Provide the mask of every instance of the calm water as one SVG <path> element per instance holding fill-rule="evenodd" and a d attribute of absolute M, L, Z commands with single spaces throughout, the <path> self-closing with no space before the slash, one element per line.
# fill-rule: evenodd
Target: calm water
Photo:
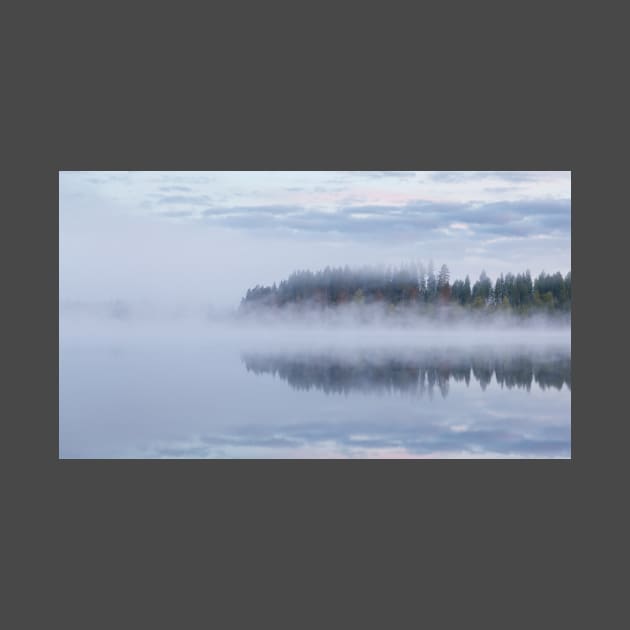
<path fill-rule="evenodd" d="M 571 359 L 569 334 L 465 333 L 401 331 L 329 332 L 266 330 L 244 330 L 185 324 L 133 326 L 129 324 L 85 325 L 69 322 L 60 329 L 60 457 L 67 458 L 278 458 L 518 457 L 569 458 L 571 454 Z"/>

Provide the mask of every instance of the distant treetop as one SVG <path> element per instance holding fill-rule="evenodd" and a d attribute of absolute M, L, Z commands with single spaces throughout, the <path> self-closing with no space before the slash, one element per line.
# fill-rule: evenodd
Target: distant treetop
<path fill-rule="evenodd" d="M 463 281 L 458 279 L 451 282 L 449 267 L 443 263 L 436 278 L 431 262 L 426 272 L 422 264 L 403 265 L 397 268 L 383 268 L 365 267 L 353 270 L 348 267 L 327 268 L 316 272 L 307 270 L 296 271 L 278 284 L 251 287 L 241 301 L 241 310 L 247 310 L 262 308 L 281 308 L 292 305 L 316 308 L 328 308 L 348 304 L 364 305 L 377 304 L 395 308 L 415 308 L 419 311 L 436 306 L 456 306 L 467 309 L 496 311 L 501 310 L 523 313 L 538 311 L 550 311 L 571 312 L 571 271 L 564 276 L 559 272 L 552 274 L 542 273 L 533 281 L 529 269 L 523 273 L 500 275 L 493 284 L 484 270 L 472 286 L 468 275 Z"/>

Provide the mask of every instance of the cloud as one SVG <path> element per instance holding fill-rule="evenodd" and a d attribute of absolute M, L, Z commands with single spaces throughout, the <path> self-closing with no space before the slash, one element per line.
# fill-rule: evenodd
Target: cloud
<path fill-rule="evenodd" d="M 481 173 L 454 173 L 469 179 L 471 185 L 433 184 L 431 172 L 417 174 L 402 171 L 306 172 L 127 173 L 99 172 L 60 173 L 60 259 L 63 294 L 118 292 L 120 286 L 133 285 L 133 290 L 164 291 L 165 282 L 158 281 L 156 268 L 169 278 L 176 294 L 194 293 L 206 284 L 204 277 L 229 265 L 231 280 L 220 287 L 222 302 L 233 303 L 252 282 L 272 282 L 288 274 L 295 268 L 322 268 L 329 264 L 390 264 L 417 259 L 446 261 L 455 277 L 476 276 L 483 267 L 492 277 L 508 270 L 567 271 L 570 267 L 571 203 L 570 179 L 566 173 L 526 174 L 532 183 L 506 181 L 523 179 L 522 172 Z M 484 194 L 483 186 L 518 186 L 518 196 Z M 441 175 L 452 180 L 453 172 Z M 94 186 L 87 179 L 99 180 Z"/>
<path fill-rule="evenodd" d="M 118 173 L 96 173 L 96 177 L 92 172 L 88 171 L 82 172 L 78 171 L 77 173 L 87 175 L 93 175 L 86 178 L 85 181 L 92 184 L 109 184 L 117 182 L 120 183 L 129 181 L 129 174 L 134 172 L 125 172 L 124 174 Z"/>
<path fill-rule="evenodd" d="M 161 204 L 178 204 L 201 205 L 208 205 L 211 201 L 207 195 L 168 195 L 166 196 L 161 196 L 156 203 Z"/>
<path fill-rule="evenodd" d="M 161 185 L 160 190 L 166 192 L 191 192 L 192 190 L 190 187 L 177 185 L 172 185 L 174 186 L 162 186 Z"/>
<path fill-rule="evenodd" d="M 289 216 L 294 213 L 298 212 L 302 213 L 307 211 L 303 208 L 291 205 L 271 204 L 270 205 L 250 206 L 240 206 L 218 207 L 208 208 L 201 213 L 207 217 L 253 216 L 260 215 L 270 215 Z"/>
<path fill-rule="evenodd" d="M 191 211 L 187 211 L 183 210 L 181 211 L 169 211 L 161 212 L 160 215 L 161 217 L 170 218 L 188 218 L 194 216 L 194 213 Z"/>
<path fill-rule="evenodd" d="M 515 185 L 517 186 L 499 186 L 487 187 L 483 188 L 483 192 L 494 193 L 504 194 L 507 193 L 511 193 L 522 190 L 521 186 Z"/>
<path fill-rule="evenodd" d="M 547 172 L 525 171 L 474 171 L 470 172 L 462 171 L 440 171 L 431 174 L 430 179 L 436 182 L 447 183 L 462 183 L 471 181 L 492 179 L 515 183 L 535 182 L 549 173 L 555 173 L 552 171 Z"/>
<path fill-rule="evenodd" d="M 541 201 L 494 202 L 482 204 L 438 202 L 419 200 L 402 205 L 346 205 L 333 212 L 316 211 L 302 206 L 276 204 L 272 205 L 217 207 L 203 210 L 203 217 L 214 224 L 241 229 L 291 230 L 314 233 L 333 232 L 378 237 L 390 234 L 429 235 L 443 239 L 452 225 L 455 232 L 462 232 L 461 226 L 465 226 L 467 231 L 481 235 L 528 236 L 543 234 L 570 235 L 571 219 L 571 203 L 569 199 Z"/>

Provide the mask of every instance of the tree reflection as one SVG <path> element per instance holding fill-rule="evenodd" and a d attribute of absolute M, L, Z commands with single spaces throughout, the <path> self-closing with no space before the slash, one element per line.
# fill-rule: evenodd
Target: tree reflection
<path fill-rule="evenodd" d="M 541 389 L 571 387 L 571 359 L 569 350 L 550 352 L 525 352 L 513 353 L 482 351 L 427 351 L 394 356 L 383 352 L 341 353 L 248 353 L 241 356 L 247 371 L 258 375 L 271 374 L 284 380 L 293 388 L 299 390 L 319 389 L 328 394 L 347 394 L 351 392 L 402 393 L 432 397 L 436 388 L 443 398 L 449 394 L 450 381 L 470 383 L 471 377 L 485 390 L 494 378 L 501 388 L 531 390 L 532 383 L 536 383 Z"/>

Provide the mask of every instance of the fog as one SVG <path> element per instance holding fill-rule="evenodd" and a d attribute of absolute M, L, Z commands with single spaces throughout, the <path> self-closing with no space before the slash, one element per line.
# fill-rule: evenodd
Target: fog
<path fill-rule="evenodd" d="M 533 276 L 544 270 L 565 273 L 570 270 L 570 233 L 566 225 L 554 227 L 559 216 L 570 228 L 570 199 L 560 206 L 542 199 L 505 201 L 510 210 L 496 202 L 481 210 L 476 204 L 461 210 L 427 201 L 416 201 L 411 210 L 394 200 L 390 206 L 381 205 L 388 195 L 393 199 L 403 180 L 366 174 L 329 174 L 337 192 L 327 201 L 314 202 L 324 194 L 316 186 L 310 193 L 304 183 L 310 178 L 322 180 L 322 174 L 299 174 L 301 191 L 289 194 L 279 179 L 295 177 L 262 173 L 222 174 L 192 175 L 178 172 L 167 174 L 120 173 L 103 176 L 86 173 L 61 173 L 60 178 L 59 240 L 60 248 L 60 297 L 61 301 L 96 302 L 122 300 L 153 303 L 160 308 L 199 309 L 209 305 L 225 311 L 236 307 L 248 288 L 277 282 L 297 269 L 322 269 L 327 266 L 398 265 L 404 263 L 448 263 L 453 278 L 478 277 L 483 269 L 493 278 L 502 273 L 530 270 Z M 450 198 L 458 194 L 457 178 L 441 183 L 437 175 L 415 176 L 403 178 L 405 187 L 416 181 L 408 192 L 409 200 L 421 196 L 425 189 Z M 544 175 L 521 175 L 523 181 L 540 178 L 539 191 L 547 191 Z M 247 207 L 236 206 L 244 191 L 257 203 Z M 259 187 L 267 180 L 265 195 L 250 191 L 252 181 Z M 477 232 L 462 220 L 469 215 L 477 221 Z M 503 177 L 497 173 L 477 177 L 479 182 Z M 563 183 L 557 194 L 570 193 L 570 187 Z M 401 221 L 406 212 L 417 223 Z M 216 179 L 228 178 L 229 188 Z M 421 219 L 427 215 L 432 219 L 425 226 Z M 380 186 L 367 196 L 377 180 Z M 355 197 L 342 194 L 346 187 Z"/>
<path fill-rule="evenodd" d="M 259 318 L 239 317 L 234 313 L 200 308 L 158 308 L 153 303 L 103 303 L 65 305 L 60 314 L 60 404 L 59 445 L 61 458 L 568 458 L 571 454 L 570 423 L 571 395 L 571 335 L 570 326 L 532 320 L 515 326 L 510 320 L 481 323 L 376 318 L 362 321 L 353 310 L 339 309 L 327 319 L 312 314 Z"/>
<path fill-rule="evenodd" d="M 248 288 L 279 282 L 297 269 L 429 262 L 449 264 L 453 279 L 486 270 L 493 280 L 499 272 L 568 271 L 570 256 L 565 237 L 519 239 L 514 223 L 532 230 L 544 210 L 538 206 L 524 222 L 513 220 L 515 205 L 508 212 L 489 203 L 482 207 L 438 207 L 433 216 L 450 215 L 445 228 L 409 230 L 422 203 L 410 202 L 391 210 L 391 230 L 380 214 L 383 229 L 353 229 L 351 214 L 341 208 L 345 223 L 336 226 L 331 208 L 315 208 L 316 221 L 305 220 L 311 215 L 265 204 L 248 215 L 237 203 L 239 179 L 231 173 L 232 190 L 223 202 L 194 214 L 192 207 L 209 199 L 209 191 L 194 191 L 196 178 L 174 175 L 172 181 L 155 176 L 159 189 L 136 189 L 133 178 L 120 175 L 115 189 L 109 183 L 87 186 L 87 175 L 60 178 L 59 272 L 60 398 L 59 444 L 61 458 L 335 457 L 517 457 L 570 457 L 571 312 L 521 315 L 438 305 L 427 310 L 350 302 L 325 308 L 312 304 L 247 310 L 239 306 Z M 476 235 L 452 222 L 456 213 L 473 215 L 484 230 L 508 225 L 506 235 Z M 541 226 L 550 229 L 566 205 L 552 205 Z M 469 252 L 471 244 L 484 237 L 483 251 Z M 413 192 L 413 176 L 405 176 L 407 189 Z M 373 204 L 364 214 L 384 212 Z"/>
<path fill-rule="evenodd" d="M 570 334 L 568 329 L 500 330 L 470 328 L 414 330 L 366 325 L 359 327 L 310 327 L 210 322 L 191 317 L 168 321 L 77 317 L 62 319 L 60 331 L 60 457 L 65 458 L 419 458 L 493 458 L 570 457 Z"/>
<path fill-rule="evenodd" d="M 204 222 L 186 222 L 170 218 L 147 215 L 120 202 L 90 199 L 89 207 L 73 197 L 66 198 L 60 213 L 60 299 L 62 303 L 105 303 L 120 300 L 161 310 L 197 310 L 211 307 L 225 312 L 237 307 L 247 289 L 258 284 L 272 284 L 299 268 L 317 268 L 331 265 L 396 264 L 418 256 L 411 246 L 401 247 L 393 243 L 349 242 L 333 234 L 307 235 L 289 231 L 250 233 L 246 231 L 216 227 Z"/>
<path fill-rule="evenodd" d="M 157 310 L 198 309 L 211 305 L 226 309 L 236 306 L 247 287 L 258 280 L 259 272 L 252 264 L 252 252 L 257 251 L 263 255 L 260 245 L 245 235 L 203 225 L 189 225 L 140 215 L 110 202 L 88 207 L 68 205 L 60 214 L 60 298 L 62 302 L 104 303 L 122 300 L 146 307 L 153 305 Z M 284 270 L 287 257 L 291 257 L 293 248 L 289 242 L 281 249 L 272 242 L 265 256 L 268 278 L 272 283 L 274 274 Z"/>
<path fill-rule="evenodd" d="M 553 344 L 571 345 L 571 329 L 566 320 L 536 316 L 523 320 L 513 317 L 482 318 L 476 324 L 466 320 L 423 318 L 408 314 L 389 316 L 379 311 L 366 314 L 362 308 L 337 309 L 333 312 L 291 314 L 287 312 L 267 313 L 251 316 L 239 316 L 237 312 L 210 308 L 157 308 L 153 303 L 132 305 L 117 301 L 102 303 L 71 303 L 63 306 L 60 315 L 60 332 L 62 339 L 89 338 L 94 344 L 101 335 L 105 343 L 115 337 L 132 342 L 134 337 L 143 342 L 168 343 L 170 338 L 175 343 L 180 339 L 214 340 L 215 344 L 224 341 L 244 347 L 259 346 L 295 348 L 348 347 L 402 347 L 435 343 L 465 347 L 478 344 L 500 347 L 525 345 L 542 346 Z"/>

